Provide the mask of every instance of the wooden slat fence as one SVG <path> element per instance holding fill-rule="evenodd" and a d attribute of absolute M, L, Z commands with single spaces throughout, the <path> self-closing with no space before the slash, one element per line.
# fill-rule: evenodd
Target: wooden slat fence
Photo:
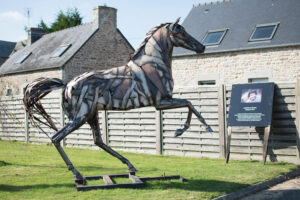
<path fill-rule="evenodd" d="M 47 95 L 46 97 L 41 100 L 41 102 L 46 111 L 52 118 L 56 126 L 56 127 L 60 128 L 62 127 L 61 120 L 61 110 L 60 106 L 61 104 L 59 96 L 59 93 L 55 93 L 53 94 Z M 45 125 L 41 124 L 42 129 L 48 134 L 48 136 L 44 133 L 38 128 L 36 128 L 29 120 L 28 125 L 28 142 L 35 143 L 42 143 L 46 144 L 51 143 L 51 141 L 49 137 L 53 136 L 54 132 L 54 131 Z M 44 121 L 45 122 L 46 121 L 42 119 L 42 121 Z"/>
<path fill-rule="evenodd" d="M 174 98 L 182 98 L 190 100 L 197 109 L 211 126 L 214 132 L 210 133 L 206 131 L 204 126 L 199 122 L 197 118 L 193 115 L 190 128 L 181 136 L 177 138 L 173 137 L 175 130 L 183 127 L 187 117 L 187 108 L 176 109 L 161 111 L 157 111 L 153 108 L 148 108 L 134 109 L 126 112 L 114 111 L 99 111 L 99 121 L 103 141 L 114 149 L 133 152 L 155 154 L 189 156 L 200 157 L 224 158 L 226 131 L 226 120 L 230 102 L 231 86 L 210 86 L 188 87 L 174 90 Z M 299 106 L 300 92 L 296 92 L 296 88 L 300 88 L 299 81 L 298 84 L 294 83 L 280 83 L 276 85 L 275 97 L 274 100 L 273 128 L 271 132 L 268 151 L 268 160 L 277 161 L 285 161 L 299 164 L 299 150 L 297 147 L 297 139 L 300 141 L 296 126 L 300 121 L 296 113 Z M 50 139 L 42 132 L 27 122 L 21 95 L 12 97 L 3 97 L 0 101 L 0 140 L 7 140 L 22 141 L 34 143 L 50 143 Z M 231 159 L 239 159 L 262 160 L 263 128 L 247 127 L 233 127 L 231 146 Z M 94 145 L 92 132 L 88 124 L 86 124 L 79 129 L 67 136 L 63 142 L 64 146 L 72 147 L 100 149 Z M 61 106 L 61 100 L 60 93 L 54 93 L 45 97 L 42 102 L 47 111 L 56 121 L 57 126 L 60 127 L 68 121 L 64 115 Z M 44 128 L 51 137 L 54 132 L 44 127 Z"/>
<path fill-rule="evenodd" d="M 3 140 L 24 141 L 26 140 L 25 129 L 25 115 L 23 103 L 22 98 L 21 96 L 17 96 L 13 97 L 5 97 L 0 100 L 0 139 Z"/>
<path fill-rule="evenodd" d="M 155 108 L 142 108 L 140 109 L 134 109 L 126 112 L 112 111 L 107 111 L 107 119 L 108 141 L 109 145 L 113 148 L 122 150 L 127 151 L 143 153 L 148 153 L 155 154 L 156 150 L 156 137 L 155 133 L 156 129 L 155 122 Z"/>
<path fill-rule="evenodd" d="M 162 111 L 162 121 L 163 143 L 163 153 L 167 155 L 179 155 L 196 156 L 201 157 L 201 156 L 218 158 L 220 153 L 219 145 L 218 104 L 218 87 L 212 86 L 214 87 L 208 87 L 186 88 L 174 91 L 174 98 L 181 98 L 188 99 L 202 115 L 211 126 L 214 131 L 213 133 L 207 132 L 198 119 L 193 114 L 190 128 L 180 137 L 174 138 L 175 129 L 182 128 L 187 118 L 188 108 L 184 108 Z"/>

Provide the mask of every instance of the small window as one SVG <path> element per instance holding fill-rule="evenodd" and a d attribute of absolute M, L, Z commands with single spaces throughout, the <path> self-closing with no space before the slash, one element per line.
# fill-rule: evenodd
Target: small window
<path fill-rule="evenodd" d="M 268 78 L 251 78 L 247 80 L 249 81 L 247 82 L 252 83 L 259 83 L 268 82 Z"/>
<path fill-rule="evenodd" d="M 6 96 L 12 96 L 12 90 L 13 89 L 10 88 L 6 89 Z"/>
<path fill-rule="evenodd" d="M 274 24 L 258 25 L 255 28 L 255 29 L 251 35 L 249 41 L 254 41 L 267 40 L 271 40 L 273 37 L 275 33 L 279 23 Z"/>
<path fill-rule="evenodd" d="M 62 45 L 57 48 L 54 52 L 51 57 L 59 57 L 65 53 L 71 45 L 72 44 L 65 44 L 67 45 Z"/>
<path fill-rule="evenodd" d="M 216 84 L 215 80 L 207 80 L 203 81 L 198 81 L 198 85 L 215 85 Z"/>
<path fill-rule="evenodd" d="M 19 64 L 20 64 L 24 62 L 32 53 L 33 52 L 30 52 L 26 54 L 21 57 L 14 63 Z"/>
<path fill-rule="evenodd" d="M 205 45 L 216 45 L 220 44 L 224 37 L 227 31 L 227 29 L 222 29 L 224 30 L 220 30 L 208 31 L 202 42 Z"/>

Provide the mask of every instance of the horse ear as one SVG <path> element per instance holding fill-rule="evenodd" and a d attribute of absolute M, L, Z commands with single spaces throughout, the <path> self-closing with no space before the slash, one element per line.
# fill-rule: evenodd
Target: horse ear
<path fill-rule="evenodd" d="M 180 20 L 181 17 L 179 17 L 174 24 L 178 24 Z"/>

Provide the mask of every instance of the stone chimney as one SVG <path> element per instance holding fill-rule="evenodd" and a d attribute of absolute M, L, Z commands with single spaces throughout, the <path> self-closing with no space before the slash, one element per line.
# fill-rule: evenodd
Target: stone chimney
<path fill-rule="evenodd" d="M 44 29 L 40 28 L 30 28 L 28 31 L 27 47 L 28 46 L 29 46 L 39 39 L 44 35 L 46 34 L 46 31 Z"/>
<path fill-rule="evenodd" d="M 117 28 L 117 9 L 111 7 L 103 6 L 97 6 L 93 8 L 94 19 L 93 22 L 93 27 L 94 29 L 98 29 L 98 28 L 104 31 L 115 31 Z"/>

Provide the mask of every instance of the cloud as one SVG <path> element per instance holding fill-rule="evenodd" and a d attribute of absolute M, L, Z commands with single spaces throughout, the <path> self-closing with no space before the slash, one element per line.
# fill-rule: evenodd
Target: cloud
<path fill-rule="evenodd" d="M 15 39 L 12 40 L 16 42 L 26 40 L 28 36 L 25 34 L 21 34 L 17 36 L 16 35 Z"/>
<path fill-rule="evenodd" d="M 6 12 L 0 13 L 0 21 L 9 21 L 22 22 L 26 22 L 27 18 L 22 14 L 16 11 L 8 11 Z"/>

